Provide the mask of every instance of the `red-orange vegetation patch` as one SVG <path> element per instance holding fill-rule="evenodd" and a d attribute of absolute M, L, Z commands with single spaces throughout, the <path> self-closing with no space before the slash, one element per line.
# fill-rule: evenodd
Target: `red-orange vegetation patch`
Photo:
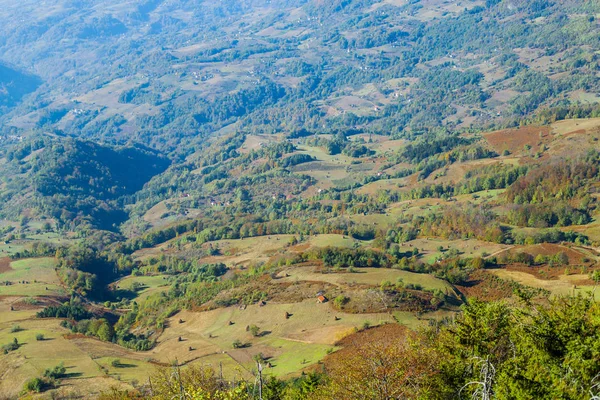
<path fill-rule="evenodd" d="M 512 153 L 524 151 L 525 144 L 532 147 L 531 151 L 535 151 L 539 150 L 539 144 L 551 141 L 550 132 L 550 127 L 528 126 L 522 128 L 502 130 L 483 135 L 490 145 L 496 152 L 501 153 L 506 149 Z"/>
<path fill-rule="evenodd" d="M 81 339 L 85 339 L 90 338 L 90 337 L 80 333 L 67 333 L 69 334 L 64 334 L 63 337 L 68 340 Z"/>
<path fill-rule="evenodd" d="M 527 273 L 540 280 L 556 280 L 565 275 L 565 270 L 566 266 L 557 267 L 543 266 L 529 266 L 521 264 L 513 264 L 505 266 L 505 269 L 509 271 L 515 271 Z M 595 285 L 592 279 L 581 279 L 576 281 L 570 281 L 574 284 L 579 285 Z M 577 269 L 572 270 L 573 273 L 580 273 Z M 587 273 L 591 272 L 595 269 L 586 269 Z"/>
<path fill-rule="evenodd" d="M 589 131 L 587 131 L 584 129 L 580 129 L 569 133 L 563 136 L 565 136 L 566 137 L 576 135 L 585 134 Z"/>
<path fill-rule="evenodd" d="M 22 298 L 12 303 L 13 309 L 17 311 L 26 310 L 34 310 L 43 308 L 49 306 L 55 306 L 61 304 L 69 298 L 63 298 L 59 297 L 55 298 L 43 297 L 37 297 L 35 303 L 25 301 L 25 298 Z"/>
<path fill-rule="evenodd" d="M 228 248 L 224 251 L 225 255 L 235 255 L 239 253 L 240 251 L 241 250 L 237 247 L 236 247 L 233 246 Z M 206 246 L 207 249 L 210 246 Z"/>
<path fill-rule="evenodd" d="M 12 269 L 10 266 L 11 259 L 7 257 L 5 258 L 0 258 L 0 273 L 11 271 Z"/>
<path fill-rule="evenodd" d="M 525 246 L 517 246 L 507 251 L 513 254 L 520 252 L 528 253 L 534 256 L 540 255 L 547 256 L 552 256 L 562 252 L 566 254 L 569 260 L 569 265 L 580 265 L 590 263 L 584 259 L 588 257 L 583 253 L 575 248 L 559 244 L 544 243 L 540 244 Z"/>
<path fill-rule="evenodd" d="M 476 270 L 469 278 L 469 282 L 464 285 L 456 285 L 456 288 L 467 297 L 471 297 L 486 301 L 495 301 L 510 298 L 513 296 L 514 289 L 510 282 L 501 279 L 495 275 L 485 270 Z"/>
<path fill-rule="evenodd" d="M 280 250 L 278 249 L 269 249 L 271 250 L 267 250 L 263 251 L 263 255 L 269 257 L 275 256 L 275 255 L 279 253 Z"/>
<path fill-rule="evenodd" d="M 395 341 L 406 337 L 411 333 L 410 329 L 403 325 L 392 323 L 390 323 L 357 332 L 342 339 L 336 343 L 336 346 L 340 346 L 346 348 L 353 346 L 355 346 L 360 343 L 379 342 L 386 342 Z"/>
<path fill-rule="evenodd" d="M 294 246 L 290 247 L 289 250 L 297 252 L 300 252 L 308 250 L 310 248 L 310 244 L 308 243 L 303 243 L 305 244 L 301 244 Z"/>
<path fill-rule="evenodd" d="M 380 326 L 360 331 L 345 337 L 336 343 L 336 346 L 343 347 L 338 351 L 326 356 L 323 362 L 326 367 L 346 359 L 362 347 L 371 343 L 388 343 L 393 344 L 413 334 L 407 327 L 397 324 L 385 324 Z"/>
<path fill-rule="evenodd" d="M 416 174 L 410 175 L 410 176 L 406 178 L 407 184 L 407 186 L 411 187 L 415 186 L 418 182 L 418 174 L 414 173 Z"/>

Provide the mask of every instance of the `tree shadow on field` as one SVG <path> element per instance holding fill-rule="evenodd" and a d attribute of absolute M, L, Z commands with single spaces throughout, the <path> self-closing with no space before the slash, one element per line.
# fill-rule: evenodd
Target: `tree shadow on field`
<path fill-rule="evenodd" d="M 121 363 L 119 363 L 113 367 L 118 368 L 135 368 L 138 366 L 134 364 Z"/>
<path fill-rule="evenodd" d="M 80 377 L 84 376 L 82 372 L 68 372 L 63 375 L 63 378 L 67 379 L 71 379 Z M 66 366 L 65 369 L 67 369 L 67 370 L 76 368 L 76 366 Z"/>
<path fill-rule="evenodd" d="M 466 287 L 473 287 L 481 283 L 483 281 L 479 279 L 472 279 L 474 280 L 465 281 L 467 282 L 463 282 L 459 285 Z"/>

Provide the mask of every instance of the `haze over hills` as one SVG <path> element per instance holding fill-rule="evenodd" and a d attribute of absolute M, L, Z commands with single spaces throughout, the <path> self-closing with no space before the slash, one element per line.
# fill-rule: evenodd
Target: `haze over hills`
<path fill-rule="evenodd" d="M 598 220 L 600 112 L 599 100 L 600 2 L 589 0 L 252 0 L 0 1 L 0 347 L 0 398 L 170 398 L 184 394 L 193 399 L 258 399 L 258 364 L 264 367 L 264 399 L 453 399 L 462 397 L 505 399 L 557 398 L 586 400 L 599 395 L 600 357 L 595 287 L 600 280 L 600 232 Z M 372 368 L 377 359 L 385 368 Z"/>
<path fill-rule="evenodd" d="M 3 65 L 0 65 L 0 107 L 5 110 L 15 106 L 22 98 L 24 96 L 36 90 L 41 83 L 37 77 L 27 75 Z"/>
<path fill-rule="evenodd" d="M 227 1 L 216 4 L 192 1 L 175 1 L 76 3 L 50 0 L 42 6 L 35 1 L 3 4 L 2 59 L 42 78 L 44 84 L 4 118 L 5 136 L 36 136 L 35 132 L 52 132 L 114 145 L 136 143 L 151 147 L 179 161 L 202 149 L 210 138 L 234 131 L 249 133 L 286 133 L 305 130 L 312 133 L 361 132 L 411 138 L 424 132 L 512 125 L 543 107 L 595 103 L 598 35 L 593 3 L 576 1 L 558 2 L 406 2 L 348 1 L 322 3 L 307 1 Z M 28 84 L 18 85 L 26 93 Z M 9 101 L 12 106 L 21 95 Z"/>
<path fill-rule="evenodd" d="M 406 127 L 421 130 L 443 125 L 458 126 L 486 123 L 501 117 L 521 116 L 536 110 L 538 106 L 570 98 L 574 101 L 591 101 L 595 95 L 594 77 L 597 30 L 592 2 L 487 2 L 475 1 L 451 2 L 357 1 L 327 2 L 327 6 L 313 1 L 224 1 L 213 5 L 205 2 L 185 1 L 74 3 L 50 0 L 41 7 L 34 1 L 17 5 L 10 1 L 3 7 L 6 23 L 2 28 L 4 59 L 44 79 L 46 84 L 39 92 L 35 111 L 23 111 L 12 123 L 32 128 L 43 109 L 83 109 L 93 115 L 77 117 L 78 123 L 59 127 L 71 134 L 81 134 L 89 124 L 98 128 L 108 119 L 114 121 L 112 131 L 86 133 L 107 140 L 125 140 L 146 130 L 159 130 L 164 141 L 177 130 L 190 134 L 207 131 L 206 122 L 214 129 L 242 116 L 257 129 L 266 129 L 248 114 L 273 120 L 267 129 L 314 128 L 348 118 L 359 118 L 355 123 L 390 133 L 402 132 Z M 277 105 L 267 116 L 255 100 L 249 110 L 243 103 L 206 117 L 206 103 L 226 101 L 227 95 L 242 89 L 273 86 L 286 92 L 276 100 Z"/>

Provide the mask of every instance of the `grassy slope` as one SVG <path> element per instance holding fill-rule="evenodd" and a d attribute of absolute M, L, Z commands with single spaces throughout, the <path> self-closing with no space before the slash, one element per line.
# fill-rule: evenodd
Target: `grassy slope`
<path fill-rule="evenodd" d="M 44 296 L 48 296 L 65 295 L 65 290 L 61 285 L 54 269 L 56 262 L 53 258 L 33 258 L 14 261 L 10 264 L 11 270 L 0 274 L 0 281 L 10 281 L 12 285 L 4 285 L 0 286 L 0 295 Z"/>

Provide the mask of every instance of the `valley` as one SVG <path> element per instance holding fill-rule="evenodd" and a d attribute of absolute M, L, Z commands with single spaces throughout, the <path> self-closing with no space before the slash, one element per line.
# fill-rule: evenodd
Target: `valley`
<path fill-rule="evenodd" d="M 254 200 L 275 212 L 286 203 L 311 207 L 314 219 L 291 208 L 285 225 L 241 219 L 238 232 L 221 233 L 205 221 L 203 230 L 193 222 L 204 214 L 226 219 L 227 209 L 240 206 L 240 201 L 216 187 L 202 196 L 212 203 L 197 201 L 195 192 L 162 203 L 163 212 L 152 209 L 141 216 L 156 239 L 126 243 L 121 250 L 131 261 L 115 261 L 126 267 L 107 283 L 112 291 L 112 301 L 88 303 L 94 318 L 121 318 L 134 333 L 152 341 L 151 348 L 140 351 L 77 332 L 55 319 L 36 318 L 36 312 L 69 300 L 69 293 L 91 290 L 76 282 L 70 288 L 57 272 L 56 256 L 63 264 L 72 256 L 59 254 L 57 248 L 85 243 L 90 238 L 56 233 L 56 229 L 33 222 L 5 222 L 5 226 L 20 226 L 21 238 L 4 241 L 1 251 L 5 254 L 0 272 L 2 307 L 0 311 L 1 343 L 17 338 L 22 347 L 9 353 L 3 376 L 11 376 L 0 389 L 6 393 L 18 393 L 28 377 L 62 361 L 69 371 L 58 390 L 68 396 L 114 386 L 142 385 L 157 366 L 207 366 L 222 372 L 229 379 L 252 379 L 257 355 L 268 361 L 267 375 L 286 379 L 314 369 L 348 337 L 376 325 L 399 324 L 415 331 L 455 316 L 468 295 L 483 299 L 512 299 L 514 290 L 527 290 L 540 297 L 596 292 L 592 276 L 597 269 L 599 237 L 594 234 L 595 207 L 590 210 L 591 223 L 552 228 L 499 223 L 504 237 L 490 241 L 473 226 L 457 233 L 451 231 L 409 232 L 415 221 L 451 209 L 477 207 L 493 210 L 500 222 L 513 206 L 506 203 L 506 189 L 483 189 L 461 194 L 446 191 L 478 176 L 477 170 L 492 171 L 524 167 L 534 170 L 563 157 L 565 151 L 585 153 L 585 148 L 598 139 L 600 122 L 593 120 L 570 120 L 544 126 L 464 136 L 473 141 L 449 151 L 453 153 L 480 146 L 494 153 L 493 157 L 446 163 L 423 179 L 417 170 L 395 179 L 390 171 L 414 168 L 410 162 L 393 163 L 409 144 L 404 141 L 391 141 L 384 137 L 369 138 L 353 137 L 350 142 L 359 141 L 372 153 L 358 165 L 346 156 L 329 156 L 317 147 L 303 145 L 308 139 L 288 140 L 281 136 L 270 136 L 270 142 L 248 149 L 248 139 L 240 144 L 242 168 L 227 167 L 233 179 L 241 180 L 259 166 L 274 163 L 268 152 L 287 143 L 291 151 L 279 159 L 286 160 L 305 154 L 312 157 L 297 174 L 311 173 L 312 184 L 304 190 L 288 193 L 248 189 Z M 340 183 L 352 182 L 357 197 L 328 197 Z M 536 243 L 538 237 L 550 234 L 558 237 L 556 244 Z M 447 194 L 438 199 L 427 192 L 440 189 Z M 369 206 L 371 197 L 380 199 L 374 209 Z M 182 284 L 187 285 L 187 293 L 176 294 Z M 559 233 L 580 235 L 561 238 Z M 337 180 L 331 180 L 332 171 L 337 171 Z M 44 251 L 52 257 L 36 256 Z M 395 191 L 405 197 L 391 197 Z M 179 232 L 171 238 L 169 229 Z M 509 156 L 495 155 L 508 150 Z M 226 163 L 240 163 L 237 158 Z"/>
<path fill-rule="evenodd" d="M 218 2 L 183 0 L 0 1 L 0 399 L 85 399 L 122 400 L 187 398 L 196 400 L 547 399 L 589 400 L 600 396 L 600 293 L 600 157 L 599 2 L 571 0 L 223 0 Z"/>

